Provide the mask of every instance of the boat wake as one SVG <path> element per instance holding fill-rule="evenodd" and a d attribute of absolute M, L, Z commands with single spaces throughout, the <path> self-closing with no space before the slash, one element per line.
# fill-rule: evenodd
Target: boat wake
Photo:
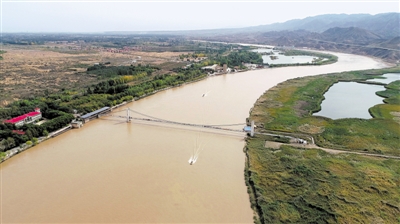
<path fill-rule="evenodd" d="M 188 161 L 190 165 L 193 165 L 198 159 L 200 154 L 203 149 L 202 145 L 200 144 L 199 146 L 198 141 L 196 138 L 196 145 L 193 150 L 193 152 L 189 160 Z"/>

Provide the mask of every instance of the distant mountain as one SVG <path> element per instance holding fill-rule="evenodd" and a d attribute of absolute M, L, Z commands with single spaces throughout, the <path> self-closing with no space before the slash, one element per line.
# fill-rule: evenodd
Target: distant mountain
<path fill-rule="evenodd" d="M 260 33 L 274 31 L 282 31 L 286 30 L 288 31 L 301 30 L 319 33 L 322 33 L 328 29 L 337 27 L 340 28 L 345 28 L 356 27 L 370 31 L 386 39 L 389 39 L 400 35 L 400 13 L 394 12 L 392 13 L 385 13 L 373 15 L 367 14 L 327 14 L 304 18 L 305 19 L 297 19 L 291 20 L 281 23 L 240 28 L 215 29 L 193 30 L 169 31 L 129 31 L 120 32 L 116 31 L 110 32 L 106 32 L 106 34 L 131 34 L 154 35 L 176 35 L 199 36 L 210 36 L 229 35 L 241 33 Z"/>
<path fill-rule="evenodd" d="M 400 36 L 400 13 L 384 13 L 382 14 L 373 15 L 367 14 L 329 14 L 310 17 L 303 19 L 290 20 L 283 23 L 276 23 L 268 25 L 264 25 L 239 29 L 242 32 L 266 32 L 271 31 L 294 30 L 303 30 L 321 33 L 333 27 L 344 28 L 355 27 L 365 29 L 377 34 L 385 38 Z"/>

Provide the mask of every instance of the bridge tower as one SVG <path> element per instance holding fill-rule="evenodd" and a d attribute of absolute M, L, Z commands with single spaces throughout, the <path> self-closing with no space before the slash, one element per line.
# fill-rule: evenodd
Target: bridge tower
<path fill-rule="evenodd" d="M 254 128 L 255 124 L 254 126 L 254 121 L 251 121 L 251 129 L 250 136 L 253 137 L 254 135 Z"/>
<path fill-rule="evenodd" d="M 131 122 L 130 111 L 129 107 L 128 109 L 127 107 L 127 114 L 126 119 L 127 117 L 127 123 Z"/>

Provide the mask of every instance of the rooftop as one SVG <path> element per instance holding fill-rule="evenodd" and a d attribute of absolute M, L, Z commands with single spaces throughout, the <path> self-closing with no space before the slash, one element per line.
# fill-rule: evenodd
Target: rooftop
<path fill-rule="evenodd" d="M 26 114 L 10 119 L 5 121 L 7 123 L 17 123 L 23 120 L 28 117 L 32 117 L 40 114 L 42 113 L 38 112 L 34 111 L 36 112 L 30 112 Z"/>
<path fill-rule="evenodd" d="M 82 119 L 85 119 L 97 114 L 105 111 L 109 109 L 111 107 L 104 107 L 102 108 L 97 110 L 86 114 L 81 116 Z"/>

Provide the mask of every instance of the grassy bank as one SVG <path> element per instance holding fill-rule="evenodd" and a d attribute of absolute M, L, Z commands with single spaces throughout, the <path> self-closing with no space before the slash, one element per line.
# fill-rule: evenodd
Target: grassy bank
<path fill-rule="evenodd" d="M 270 137 L 258 135 L 247 139 L 246 150 L 247 159 L 245 175 L 252 206 L 257 214 L 255 221 L 259 223 L 398 223 L 400 211 L 400 160 L 380 159 L 358 155 L 343 154 L 337 155 L 330 154 L 318 149 L 302 149 L 287 145 L 283 145 L 273 148 L 265 145 L 265 141 L 278 141 Z M 293 136 L 304 135 L 313 136 L 317 145 L 327 148 L 400 156 L 400 132 L 399 117 L 400 111 L 398 81 L 384 86 L 386 90 L 377 94 L 386 97 L 385 104 L 377 105 L 371 108 L 372 119 L 342 119 L 334 120 L 323 117 L 312 116 L 313 112 L 319 111 L 324 93 L 334 84 L 340 81 L 362 81 L 392 72 L 400 72 L 400 68 L 349 72 L 293 79 L 279 84 L 266 92 L 258 99 L 250 115 L 250 119 L 255 121 L 259 132 L 268 131 L 281 131 Z"/>

